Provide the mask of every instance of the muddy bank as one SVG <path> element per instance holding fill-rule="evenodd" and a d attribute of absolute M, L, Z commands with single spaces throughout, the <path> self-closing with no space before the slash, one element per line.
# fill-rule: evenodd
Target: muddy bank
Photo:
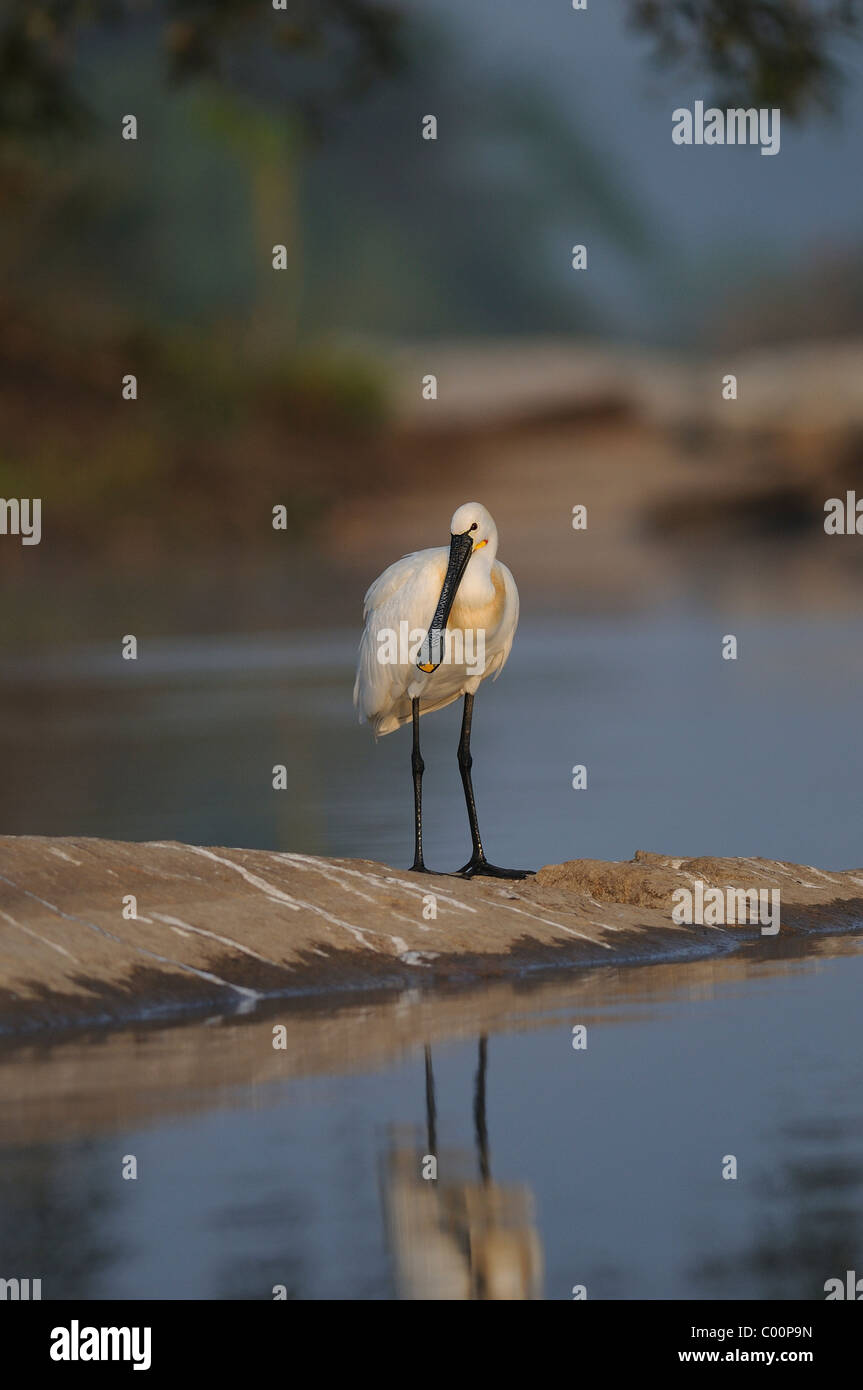
<path fill-rule="evenodd" d="M 838 873 L 762 859 L 682 859 L 640 852 L 628 862 L 571 861 L 543 868 L 535 878 L 512 884 L 484 878 L 468 882 L 445 876 L 420 877 L 370 861 L 327 859 L 282 852 L 196 847 L 171 842 L 117 843 L 90 838 L 0 837 L 0 1030 L 8 1033 L 37 1028 L 151 1018 L 194 1007 L 251 1010 L 263 997 L 455 984 L 557 967 L 627 964 L 725 952 L 748 940 L 783 942 L 790 936 L 863 929 L 863 869 Z M 780 932 L 764 939 L 757 926 L 680 926 L 671 919 L 674 891 L 700 882 L 706 887 L 780 891 Z"/>

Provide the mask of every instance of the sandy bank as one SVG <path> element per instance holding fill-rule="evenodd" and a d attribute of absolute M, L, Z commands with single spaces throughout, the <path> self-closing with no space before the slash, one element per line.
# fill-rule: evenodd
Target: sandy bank
<path fill-rule="evenodd" d="M 118 843 L 84 838 L 1 837 L 0 842 L 0 1030 L 12 1032 L 40 1026 L 119 1021 L 195 1006 L 249 1009 L 263 996 L 416 986 L 487 979 L 539 968 L 636 963 L 727 951 L 746 940 L 762 939 L 756 927 L 677 926 L 671 919 L 673 891 L 696 882 L 722 888 L 780 890 L 782 917 L 775 949 L 791 935 L 863 929 L 863 870 L 829 873 L 809 867 L 758 859 L 681 859 L 640 852 L 629 862 L 572 861 L 547 867 L 523 883 L 417 876 L 370 861 L 327 859 L 281 852 L 196 847 L 172 843 Z"/>

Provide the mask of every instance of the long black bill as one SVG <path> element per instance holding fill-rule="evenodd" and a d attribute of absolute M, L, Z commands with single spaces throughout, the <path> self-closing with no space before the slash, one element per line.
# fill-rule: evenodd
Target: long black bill
<path fill-rule="evenodd" d="M 445 630 L 458 587 L 464 574 L 473 549 L 473 542 L 470 532 L 452 536 L 448 565 L 437 607 L 426 636 L 418 655 L 416 664 L 424 673 L 432 673 L 443 661 Z"/>

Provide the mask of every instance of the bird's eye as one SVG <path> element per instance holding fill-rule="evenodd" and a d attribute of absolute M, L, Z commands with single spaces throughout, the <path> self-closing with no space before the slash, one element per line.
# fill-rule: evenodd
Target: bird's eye
<path fill-rule="evenodd" d="M 477 529 L 478 525 L 475 521 L 468 530 L 473 531 Z"/>

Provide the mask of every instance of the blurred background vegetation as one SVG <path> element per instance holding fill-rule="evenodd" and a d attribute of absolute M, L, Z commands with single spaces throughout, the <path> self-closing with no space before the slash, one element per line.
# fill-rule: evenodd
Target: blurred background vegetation
<path fill-rule="evenodd" d="M 771 0 L 630 0 L 612 23 L 540 5 L 531 19 L 549 55 L 560 25 L 602 24 L 600 49 L 573 42 L 573 82 L 530 58 L 524 6 L 397 0 L 287 0 L 281 9 L 250 0 L 10 0 L 0 23 L 0 258 L 0 496 L 42 496 L 46 537 L 38 554 L 4 542 L 0 565 L 21 582 L 16 638 L 57 636 L 56 576 L 64 576 L 68 636 L 112 629 L 114 608 L 146 584 L 157 626 L 254 625 L 298 620 L 309 554 L 328 550 L 332 568 L 317 582 L 322 604 L 340 590 L 344 564 L 367 564 L 355 519 L 377 499 L 435 477 L 445 488 L 478 470 L 457 429 L 441 438 L 399 408 L 404 386 L 391 351 L 404 344 L 474 343 L 479 376 L 487 342 L 552 340 L 692 353 L 863 333 L 863 238 L 842 227 L 816 260 L 781 234 L 787 188 L 765 235 L 668 230 L 699 198 L 699 185 L 669 182 L 668 93 L 778 106 L 802 131 L 819 130 L 800 167 L 805 171 L 848 119 L 849 55 L 860 22 L 859 4 Z M 752 178 L 770 173 L 754 151 L 723 151 L 716 167 L 723 202 L 752 199 Z M 590 242 L 592 274 L 580 282 L 567 265 L 574 240 Z M 663 149 L 654 166 L 639 157 L 638 131 L 652 120 Z M 288 507 L 288 544 L 269 524 L 275 503 Z M 438 114 L 440 139 L 420 141 L 423 114 Z M 120 381 L 133 371 L 140 399 L 123 402 Z M 288 270 L 271 269 L 273 244 L 288 246 Z M 137 115 L 138 141 L 120 137 L 124 114 Z M 613 91 L 613 110 L 590 100 L 604 85 Z M 728 155 L 750 158 L 746 184 Z M 255 578 L 270 565 L 272 587 Z"/>

